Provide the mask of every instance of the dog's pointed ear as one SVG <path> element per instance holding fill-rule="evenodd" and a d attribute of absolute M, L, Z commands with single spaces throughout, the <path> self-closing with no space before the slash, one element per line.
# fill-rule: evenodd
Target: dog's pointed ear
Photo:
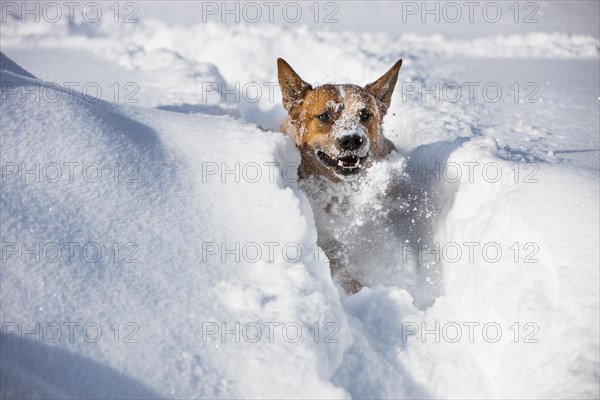
<path fill-rule="evenodd" d="M 284 108 L 288 111 L 295 105 L 299 104 L 302 100 L 307 92 L 313 89 L 311 85 L 301 79 L 299 75 L 295 72 L 287 62 L 281 58 L 277 58 L 278 74 L 278 80 L 282 94 L 283 104 Z"/>
<path fill-rule="evenodd" d="M 376 81 L 365 86 L 364 89 L 366 90 L 377 99 L 381 101 L 388 109 L 391 102 L 391 97 L 395 87 L 397 80 L 400 68 L 402 64 L 402 59 L 400 59 L 381 77 Z"/>

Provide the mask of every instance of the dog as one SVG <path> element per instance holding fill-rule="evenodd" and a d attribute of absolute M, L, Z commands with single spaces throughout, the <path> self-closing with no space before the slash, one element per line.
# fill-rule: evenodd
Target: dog
<path fill-rule="evenodd" d="M 300 176 L 317 175 L 324 176 L 334 181 L 355 179 L 375 161 L 386 157 L 394 148 L 393 143 L 383 136 L 383 118 L 389 108 L 393 92 L 403 60 L 397 61 L 384 75 L 374 82 L 362 87 L 350 84 L 326 84 L 314 88 L 300 77 L 285 60 L 279 58 L 277 62 L 278 68 L 278 79 L 282 95 L 283 105 L 288 114 L 281 125 L 281 131 L 293 139 L 301 153 Z"/>
<path fill-rule="evenodd" d="M 298 170 L 299 186 L 304 181 L 313 179 L 318 182 L 315 190 L 305 190 L 313 208 L 318 234 L 318 243 L 329 259 L 332 276 L 350 294 L 360 290 L 362 283 L 344 269 L 348 262 L 344 248 L 352 247 L 352 243 L 340 243 L 339 236 L 331 232 L 332 209 L 344 204 L 343 195 L 332 195 L 324 199 L 318 193 L 329 192 L 331 188 L 346 187 L 345 183 L 359 180 L 374 163 L 383 159 L 395 150 L 394 144 L 383 135 L 383 119 L 389 109 L 402 61 L 398 60 L 385 74 L 375 81 L 362 87 L 354 84 L 325 84 L 314 88 L 300 77 L 285 60 L 279 58 L 277 62 L 279 83 L 282 95 L 282 102 L 287 114 L 281 124 L 281 132 L 293 139 L 302 156 Z M 321 211 L 328 215 L 316 218 Z M 337 223 L 345 223 L 342 217 Z"/>

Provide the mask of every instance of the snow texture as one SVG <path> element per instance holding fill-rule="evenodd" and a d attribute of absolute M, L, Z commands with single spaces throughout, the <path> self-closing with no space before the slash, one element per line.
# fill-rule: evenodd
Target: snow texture
<path fill-rule="evenodd" d="M 361 2 L 340 4 L 345 21 L 328 29 L 313 25 L 196 23 L 190 19 L 197 3 L 141 3 L 139 24 L 115 24 L 113 20 L 35 23 L 12 18 L 2 19 L 0 139 L 2 165 L 0 318 L 2 325 L 0 392 L 2 398 L 592 398 L 600 397 L 599 260 L 599 75 L 598 2 L 540 2 L 546 18 L 533 27 L 518 24 L 437 26 L 431 31 L 419 23 L 396 29 L 398 15 L 384 3 L 367 15 Z M 277 131 L 284 112 L 277 86 L 270 97 L 264 82 L 276 82 L 276 57 L 284 57 L 307 82 L 367 83 L 382 75 L 399 58 L 405 59 L 383 128 L 399 150 L 372 167 L 365 179 L 335 189 L 318 182 L 295 182 L 300 156 L 294 142 Z M 333 283 L 324 253 L 317 246 L 316 221 L 331 218 L 330 234 L 346 245 L 344 256 L 368 286 L 349 297 Z M 465 96 L 453 102 L 408 94 L 416 82 L 425 85 L 493 81 L 505 90 L 499 102 L 484 101 L 478 88 L 473 101 Z M 525 82 L 537 82 L 536 103 L 523 102 Z M 98 100 L 80 92 L 87 81 L 103 88 Z M 240 93 L 249 82 L 263 90 L 257 101 Z M 510 86 L 520 82 L 521 99 L 515 103 Z M 317 205 L 336 196 L 328 213 Z M 381 195 L 399 184 L 398 196 Z M 65 82 L 81 83 L 73 91 Z M 109 89 L 116 81 L 121 93 Z M 128 94 L 139 103 L 123 101 Z"/>

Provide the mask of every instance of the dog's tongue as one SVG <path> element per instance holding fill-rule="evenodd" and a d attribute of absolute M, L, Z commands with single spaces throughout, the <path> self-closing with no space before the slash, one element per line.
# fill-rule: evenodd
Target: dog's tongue
<path fill-rule="evenodd" d="M 359 158 L 355 156 L 347 156 L 349 157 L 344 157 L 339 159 L 339 164 L 341 164 L 341 166 L 348 167 L 358 164 L 359 160 Z"/>

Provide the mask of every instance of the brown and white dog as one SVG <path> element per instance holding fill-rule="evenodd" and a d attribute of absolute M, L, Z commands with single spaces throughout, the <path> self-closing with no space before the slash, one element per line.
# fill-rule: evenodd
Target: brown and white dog
<path fill-rule="evenodd" d="M 285 60 L 279 58 L 277 62 L 278 66 L 278 79 L 282 94 L 283 104 L 288 114 L 281 126 L 281 130 L 293 139 L 301 153 L 300 177 L 315 175 L 326 177 L 333 181 L 356 179 L 374 161 L 379 160 L 386 156 L 394 149 L 394 145 L 383 136 L 382 126 L 383 118 L 388 110 L 402 61 L 397 61 L 392 68 L 376 81 L 363 87 L 351 84 L 325 84 L 315 88 L 301 79 Z"/>
<path fill-rule="evenodd" d="M 351 259 L 352 249 L 360 248 L 361 242 L 367 239 L 358 235 L 348 238 L 346 234 L 339 235 L 339 227 L 348 221 L 338 213 L 337 218 L 331 210 L 341 208 L 332 204 L 352 203 L 342 199 L 340 188 L 355 183 L 375 161 L 381 160 L 394 150 L 394 144 L 384 137 L 382 126 L 384 116 L 389 108 L 392 95 L 403 60 L 397 61 L 392 68 L 376 81 L 363 87 L 351 84 L 326 84 L 314 88 L 300 78 L 287 62 L 278 58 L 278 78 L 282 94 L 283 105 L 288 114 L 281 125 L 281 131 L 294 140 L 301 154 L 301 163 L 298 170 L 299 183 L 307 195 L 313 208 L 318 235 L 318 243 L 329 259 L 332 276 L 348 293 L 355 293 L 362 287 L 361 278 L 351 272 L 347 265 L 360 261 Z M 316 190 L 305 189 L 309 184 L 303 183 L 312 180 L 319 182 Z M 337 193 L 331 196 L 322 197 L 322 193 Z"/>

